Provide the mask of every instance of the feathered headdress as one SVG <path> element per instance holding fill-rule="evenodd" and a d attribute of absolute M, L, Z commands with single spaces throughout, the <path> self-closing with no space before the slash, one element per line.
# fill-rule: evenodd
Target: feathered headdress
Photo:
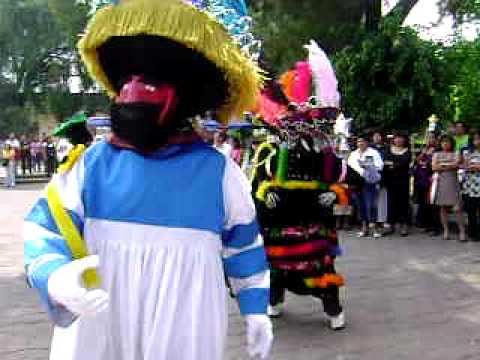
<path fill-rule="evenodd" d="M 338 81 L 333 66 L 325 53 L 314 40 L 311 40 L 309 45 L 305 45 L 305 47 L 309 52 L 308 62 L 309 62 L 313 77 L 315 89 L 315 94 L 320 106 L 325 108 L 329 107 L 332 108 L 339 108 L 341 98 L 338 89 Z"/>

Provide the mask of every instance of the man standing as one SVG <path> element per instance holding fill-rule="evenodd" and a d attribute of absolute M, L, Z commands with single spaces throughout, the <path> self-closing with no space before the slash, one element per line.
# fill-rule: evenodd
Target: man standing
<path fill-rule="evenodd" d="M 5 145 L 9 145 L 12 151 L 13 150 L 14 151 L 14 155 L 12 160 L 11 160 L 10 165 L 13 169 L 16 178 L 18 169 L 17 168 L 18 164 L 18 160 L 21 158 L 20 141 L 19 141 L 14 133 L 11 133 L 5 143 Z"/>
<path fill-rule="evenodd" d="M 465 123 L 465 122 L 460 121 L 455 124 L 455 151 L 458 153 L 462 151 L 462 149 L 463 149 L 469 145 L 470 137 L 468 133 L 468 129 Z"/>
<path fill-rule="evenodd" d="M 22 135 L 21 138 L 20 145 L 21 163 L 22 173 L 24 177 L 27 173 L 31 174 L 32 170 L 32 166 L 31 147 L 30 141 L 28 140 L 26 135 Z"/>
<path fill-rule="evenodd" d="M 5 180 L 5 186 L 8 188 L 14 188 L 16 180 L 15 177 L 15 152 L 13 148 L 9 144 L 5 143 L 3 147 L 2 154 L 2 158 L 3 164 L 1 165 L 5 166 L 6 175 Z"/>
<path fill-rule="evenodd" d="M 42 144 L 39 138 L 35 137 L 30 145 L 30 150 L 32 162 L 32 165 L 33 171 L 38 173 L 41 172 L 42 168 L 43 160 L 43 155 Z"/>
<path fill-rule="evenodd" d="M 56 169 L 57 163 L 56 152 L 56 148 L 55 144 L 50 136 L 49 135 L 46 139 L 45 143 L 46 163 L 46 168 L 47 176 L 50 177 L 53 175 Z"/>

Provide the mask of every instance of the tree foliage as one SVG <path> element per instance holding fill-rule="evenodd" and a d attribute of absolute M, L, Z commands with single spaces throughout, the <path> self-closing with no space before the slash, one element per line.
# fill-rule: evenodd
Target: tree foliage
<path fill-rule="evenodd" d="M 449 85 L 453 75 L 452 68 L 446 60 L 441 45 L 420 39 L 418 35 L 413 29 L 401 27 L 395 22 L 385 21 L 377 34 L 368 36 L 357 46 L 340 51 L 335 57 L 335 63 L 344 101 L 343 105 L 346 111 L 355 118 L 356 124 L 361 128 L 375 127 L 385 129 L 413 129 L 422 126 L 429 115 L 436 113 L 444 117 L 451 113 L 452 109 L 444 105 L 449 103 L 450 89 Z"/>
<path fill-rule="evenodd" d="M 454 120 L 462 120 L 476 127 L 480 127 L 480 37 L 473 41 L 460 40 L 453 46 L 447 50 L 447 59 L 449 63 L 455 70 L 455 75 L 453 78 L 453 83 L 451 88 L 450 107 L 454 109 Z"/>
<path fill-rule="evenodd" d="M 474 20 L 480 20 L 480 0 L 438 0 L 438 3 L 443 14 L 444 15 L 448 14 L 453 15 L 457 23 L 462 23 Z"/>
<path fill-rule="evenodd" d="M 363 14 L 362 2 L 355 0 L 332 1 L 328 0 L 307 0 L 301 1 L 289 0 L 251 1 L 256 33 L 262 40 L 264 45 L 265 57 L 270 66 L 277 71 L 284 71 L 295 61 L 305 55 L 301 45 L 308 43 L 311 38 L 316 39 L 320 45 L 329 52 L 333 52 L 355 43 L 360 39 L 361 34 L 359 30 Z"/>
<path fill-rule="evenodd" d="M 382 0 L 249 0 L 255 21 L 257 34 L 264 42 L 265 57 L 272 68 L 278 72 L 284 71 L 307 54 L 301 46 L 313 38 L 334 58 L 344 98 L 344 109 L 354 116 L 362 126 L 378 126 L 386 128 L 409 128 L 418 126 L 433 112 L 448 119 L 456 117 L 479 123 L 480 47 L 478 40 L 474 42 L 460 41 L 449 48 L 419 39 L 414 30 L 402 28 L 402 23 L 419 0 L 398 0 L 391 13 L 383 17 L 381 12 Z M 0 105 L 0 135 L 12 130 L 29 131 L 36 125 L 29 121 L 41 112 L 52 114 L 60 120 L 81 109 L 105 108 L 107 101 L 99 96 L 87 94 L 93 83 L 81 63 L 76 50 L 76 43 L 93 8 L 110 0 L 0 0 Z M 480 18 L 480 0 L 436 0 L 444 14 L 453 14 L 459 23 Z M 70 81 L 73 75 L 80 78 L 80 94 L 71 94 Z"/>
<path fill-rule="evenodd" d="M 73 102 L 70 84 L 73 75 L 81 78 L 81 91 L 91 88 L 92 82 L 81 65 L 76 48 L 76 42 L 87 21 L 91 4 L 72 0 L 0 0 L 0 75 L 0 98 L 2 105 L 0 109 L 0 136 L 13 128 L 19 131 L 28 131 L 33 128 L 36 114 L 46 113 L 54 116 L 61 121 L 87 103 L 77 96 Z"/>

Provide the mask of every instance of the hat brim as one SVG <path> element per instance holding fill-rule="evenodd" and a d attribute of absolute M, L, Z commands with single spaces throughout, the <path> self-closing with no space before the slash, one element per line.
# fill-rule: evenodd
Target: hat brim
<path fill-rule="evenodd" d="M 73 116 L 67 119 L 67 120 L 56 127 L 53 132 L 53 136 L 62 137 L 62 136 L 66 136 L 70 129 L 80 126 L 81 127 L 85 125 L 87 121 L 87 118 L 85 114 L 81 113 L 79 114 L 73 115 Z"/>
<path fill-rule="evenodd" d="M 133 0 L 116 6 L 107 6 L 97 12 L 88 25 L 86 33 L 79 42 L 78 47 L 82 58 L 89 72 L 107 92 L 110 97 L 115 97 L 119 93 L 118 84 L 114 84 L 100 58 L 99 49 L 112 38 L 143 36 L 156 36 L 168 39 L 196 52 L 212 63 L 224 76 L 227 95 L 222 104 L 216 109 L 219 119 L 225 123 L 231 118 L 239 115 L 254 105 L 263 81 L 263 77 L 261 71 L 255 63 L 243 53 L 227 31 L 213 16 L 181 0 L 164 0 L 160 1 L 144 0 Z M 199 85 L 192 81 L 191 87 Z"/>

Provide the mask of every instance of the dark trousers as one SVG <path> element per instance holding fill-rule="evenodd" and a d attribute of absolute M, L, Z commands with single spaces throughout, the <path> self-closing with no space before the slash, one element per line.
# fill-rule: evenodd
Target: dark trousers
<path fill-rule="evenodd" d="M 479 230 L 478 225 L 478 216 L 480 216 L 480 198 L 468 197 L 468 195 L 465 199 L 465 207 L 468 217 L 468 233 L 470 237 L 478 239 L 480 238 Z"/>
<path fill-rule="evenodd" d="M 32 167 L 35 172 L 40 172 L 42 169 L 43 158 L 41 154 L 37 154 L 32 157 Z"/>
<path fill-rule="evenodd" d="M 339 298 L 339 288 L 336 286 L 332 286 L 326 289 L 322 289 L 316 288 L 312 289 L 307 287 L 304 282 L 302 277 L 296 274 L 275 269 L 273 269 L 271 273 L 270 304 L 273 306 L 284 302 L 285 298 L 285 293 L 287 289 L 292 292 L 299 295 L 311 295 L 321 300 L 322 301 L 325 313 L 329 316 L 338 316 L 343 310 Z"/>
<path fill-rule="evenodd" d="M 410 224 L 410 201 L 409 182 L 403 183 L 398 183 L 387 186 L 388 196 L 388 222 L 391 224 Z"/>
<path fill-rule="evenodd" d="M 30 155 L 25 155 L 21 157 L 21 160 L 22 174 L 25 175 L 28 169 L 29 174 L 30 173 L 32 172 L 32 159 Z"/>
<path fill-rule="evenodd" d="M 54 157 L 47 157 L 46 164 L 46 169 L 48 176 L 52 176 L 54 173 L 56 169 L 56 158 Z"/>
<path fill-rule="evenodd" d="M 371 184 L 365 183 L 360 190 L 357 198 L 358 202 L 358 208 L 361 220 L 364 223 L 375 223 L 377 220 L 377 208 L 378 184 Z"/>
<path fill-rule="evenodd" d="M 418 187 L 415 189 L 416 193 L 416 202 L 418 205 L 418 210 L 416 216 L 416 225 L 421 228 L 432 231 L 440 231 L 442 227 L 441 227 L 439 207 L 434 205 L 430 204 L 429 200 L 430 188 Z"/>

